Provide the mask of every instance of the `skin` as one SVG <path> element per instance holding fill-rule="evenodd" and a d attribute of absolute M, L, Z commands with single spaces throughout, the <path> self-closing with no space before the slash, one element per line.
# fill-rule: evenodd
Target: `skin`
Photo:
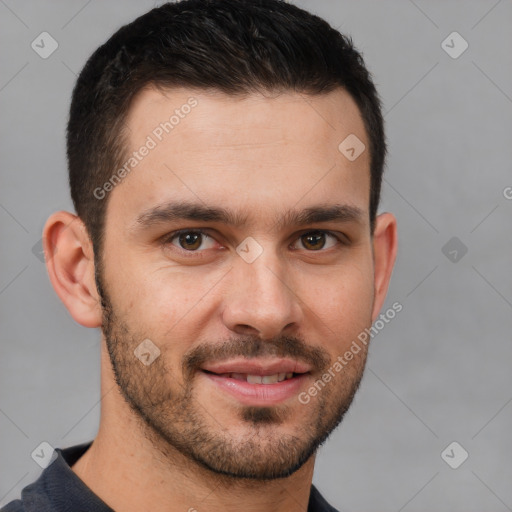
<path fill-rule="evenodd" d="M 294 511 L 307 509 L 317 444 L 340 422 L 354 395 L 364 370 L 365 348 L 306 405 L 294 397 L 270 407 L 248 407 L 218 388 L 193 364 L 184 372 L 183 364 L 194 353 L 206 357 L 255 354 L 261 362 L 285 355 L 310 364 L 312 369 L 300 391 L 307 390 L 378 316 L 386 295 L 397 251 L 396 218 L 388 212 L 378 216 L 373 237 L 369 227 L 369 150 L 350 163 L 337 147 L 352 132 L 369 147 L 361 116 L 352 98 L 343 90 L 308 97 L 290 92 L 272 96 L 253 94 L 240 99 L 220 93 L 179 89 L 164 92 L 148 87 L 135 98 L 128 116 L 130 152 L 139 148 L 156 127 L 193 95 L 199 104 L 102 200 L 108 200 L 100 284 L 107 299 L 103 309 L 96 284 L 94 250 L 81 219 L 66 211 L 56 212 L 48 219 L 43 234 L 49 275 L 55 290 L 75 320 L 85 327 L 103 327 L 101 350 L 102 378 L 101 422 L 94 444 L 71 469 L 108 505 L 118 511 L 239 510 L 241 502 L 249 511 Z M 246 222 L 236 227 L 217 221 L 176 220 L 140 227 L 136 217 L 150 208 L 177 200 L 222 207 L 246 217 Z M 359 220 L 319 222 L 302 226 L 275 222 L 288 211 L 339 204 L 360 209 Z M 141 341 L 149 337 L 161 353 L 150 366 L 143 365 L 132 353 Z M 177 230 L 201 228 L 209 235 L 188 251 L 171 234 Z M 235 249 L 250 235 L 264 251 L 252 264 L 242 259 Z M 306 235 L 325 229 L 349 243 L 343 244 L 328 234 L 312 241 Z"/>

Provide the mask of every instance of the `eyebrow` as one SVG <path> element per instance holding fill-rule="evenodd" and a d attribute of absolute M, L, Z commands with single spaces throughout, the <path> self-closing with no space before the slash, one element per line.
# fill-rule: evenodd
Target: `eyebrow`
<path fill-rule="evenodd" d="M 248 215 L 238 211 L 231 211 L 221 207 L 205 205 L 201 203 L 181 202 L 169 202 L 143 211 L 137 218 L 134 224 L 134 229 L 151 227 L 151 226 L 178 220 L 185 220 L 207 222 L 216 222 L 235 227 L 240 227 L 248 223 Z M 291 210 L 284 213 L 274 224 L 279 230 L 287 226 L 300 226 L 331 221 L 344 222 L 353 222 L 362 224 L 364 212 L 356 206 L 339 204 L 332 205 L 321 205 L 309 207 L 302 210 Z"/>

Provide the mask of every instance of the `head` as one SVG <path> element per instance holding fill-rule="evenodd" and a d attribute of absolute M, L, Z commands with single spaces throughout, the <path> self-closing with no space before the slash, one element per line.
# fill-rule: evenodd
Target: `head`
<path fill-rule="evenodd" d="M 90 327 L 101 326 L 110 364 L 104 371 L 110 374 L 143 430 L 162 453 L 178 452 L 205 470 L 238 478 L 259 479 L 286 477 L 301 467 L 340 422 L 352 400 L 362 376 L 368 347 L 364 344 L 347 365 L 332 376 L 335 363 L 376 317 L 384 301 L 396 253 L 396 222 L 390 214 L 377 215 L 386 148 L 380 101 L 362 58 L 350 41 L 319 18 L 280 0 L 187 0 L 158 7 L 119 30 L 91 56 L 78 78 L 71 104 L 67 142 L 71 193 L 77 217 L 58 212 L 45 225 L 46 249 L 58 248 L 48 265 L 53 285 L 77 322 Z M 247 392 L 247 374 L 268 377 L 256 387 L 270 386 L 260 397 Z M 297 397 L 320 380 L 325 384 L 305 403 Z M 74 274 L 75 287 L 65 279 Z M 286 379 L 286 384 L 270 383 L 276 379 Z M 243 389 L 232 390 L 243 379 Z"/>

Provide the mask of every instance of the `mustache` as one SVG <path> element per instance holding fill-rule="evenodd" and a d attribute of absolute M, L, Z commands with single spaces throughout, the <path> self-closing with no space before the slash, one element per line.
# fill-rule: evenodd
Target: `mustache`
<path fill-rule="evenodd" d="M 222 343 L 204 343 L 193 348 L 184 355 L 182 363 L 182 370 L 185 378 L 189 378 L 207 362 L 218 362 L 237 357 L 244 357 L 249 359 L 259 357 L 270 356 L 294 359 L 310 365 L 313 371 L 321 372 L 329 367 L 330 357 L 325 349 L 309 345 L 301 338 L 293 336 L 282 336 L 263 341 L 260 337 L 247 335 L 230 339 Z"/>

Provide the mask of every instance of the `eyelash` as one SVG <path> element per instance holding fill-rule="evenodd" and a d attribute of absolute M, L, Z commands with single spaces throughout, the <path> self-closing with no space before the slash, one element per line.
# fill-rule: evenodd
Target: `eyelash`
<path fill-rule="evenodd" d="M 175 231 L 164 236 L 161 243 L 165 246 L 172 245 L 173 240 L 183 234 L 194 233 L 216 240 L 208 232 L 199 228 L 197 229 L 184 229 Z M 303 231 L 297 238 L 297 240 L 308 234 L 325 234 L 333 237 L 341 246 L 345 246 L 349 245 L 349 241 L 345 240 L 331 231 L 318 229 L 316 230 Z M 175 249 L 180 250 L 188 255 L 193 254 L 198 255 L 206 251 L 204 250 L 187 250 L 177 246 L 174 246 Z M 310 250 L 304 249 L 308 252 L 313 253 L 321 253 L 333 248 L 328 249 Z"/>

